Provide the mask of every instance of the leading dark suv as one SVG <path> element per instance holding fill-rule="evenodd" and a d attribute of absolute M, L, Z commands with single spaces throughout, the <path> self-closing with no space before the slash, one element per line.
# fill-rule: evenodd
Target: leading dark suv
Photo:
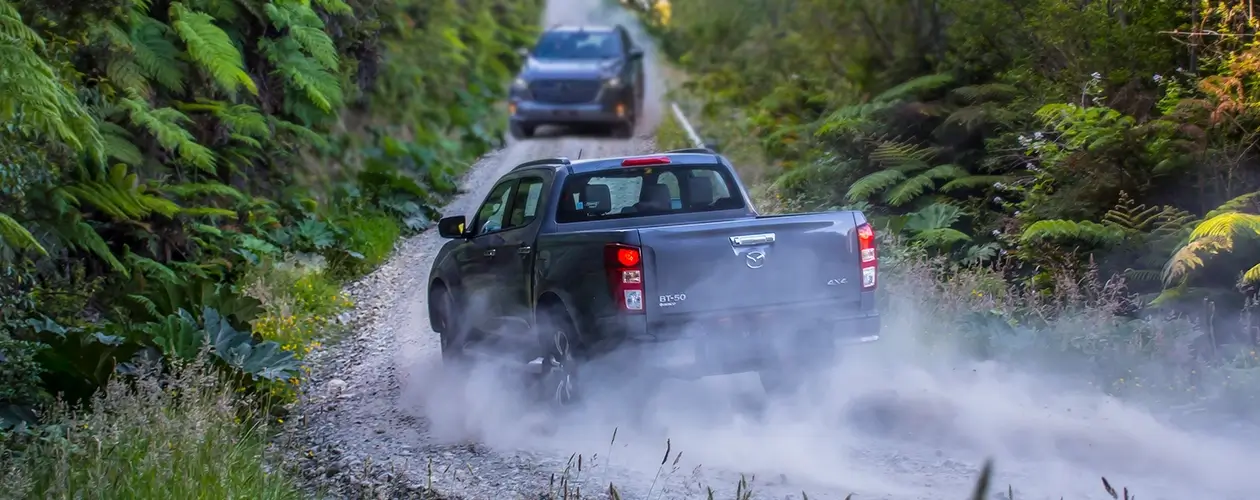
<path fill-rule="evenodd" d="M 532 49 L 521 51 L 527 59 L 520 74 L 512 85 L 509 105 L 511 134 L 517 139 L 531 137 L 539 125 L 607 125 L 620 137 L 630 137 L 642 108 L 644 89 L 643 66 L 643 50 L 635 45 L 624 26 L 557 26 L 546 31 Z"/>

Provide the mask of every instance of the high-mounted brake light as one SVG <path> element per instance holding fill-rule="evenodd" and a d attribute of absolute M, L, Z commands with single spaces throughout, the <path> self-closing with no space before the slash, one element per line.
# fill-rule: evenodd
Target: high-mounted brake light
<path fill-rule="evenodd" d="M 641 315 L 644 311 L 644 290 L 642 256 L 640 248 L 622 244 L 607 244 L 605 248 L 605 266 L 612 300 L 616 303 L 619 311 Z"/>
<path fill-rule="evenodd" d="M 629 158 L 622 161 L 621 166 L 626 167 L 646 166 L 657 165 L 666 165 L 671 163 L 670 158 L 665 156 L 656 156 L 650 157 Z"/>
<path fill-rule="evenodd" d="M 875 234 L 872 227 L 869 223 L 863 223 L 856 228 L 859 246 L 860 264 L 862 279 L 862 290 L 867 291 L 876 289 L 877 284 L 877 278 L 878 258 L 875 240 Z"/>

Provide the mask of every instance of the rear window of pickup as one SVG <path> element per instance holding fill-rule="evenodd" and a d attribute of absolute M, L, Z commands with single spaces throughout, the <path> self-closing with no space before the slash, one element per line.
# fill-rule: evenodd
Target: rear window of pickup
<path fill-rule="evenodd" d="M 702 212 L 745 208 L 745 203 L 732 177 L 726 169 L 720 166 L 671 166 L 667 167 L 633 167 L 571 175 L 566 180 L 557 208 L 556 221 L 562 223 L 640 217 L 644 216 Z"/>

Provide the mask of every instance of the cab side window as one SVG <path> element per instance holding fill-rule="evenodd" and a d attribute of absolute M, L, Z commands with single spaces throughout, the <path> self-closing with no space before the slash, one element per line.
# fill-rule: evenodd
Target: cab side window
<path fill-rule="evenodd" d="M 496 185 L 478 210 L 475 221 L 474 234 L 478 236 L 502 230 L 507 207 L 515 180 L 509 180 Z"/>
<path fill-rule="evenodd" d="M 507 228 L 516 228 L 525 226 L 534 221 L 537 216 L 538 208 L 541 201 L 544 182 L 542 178 L 530 177 L 521 180 L 516 186 L 511 215 Z"/>

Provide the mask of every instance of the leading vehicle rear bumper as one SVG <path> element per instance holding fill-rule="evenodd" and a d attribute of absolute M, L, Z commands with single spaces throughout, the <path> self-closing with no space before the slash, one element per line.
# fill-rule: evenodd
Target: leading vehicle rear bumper
<path fill-rule="evenodd" d="M 635 102 L 632 91 L 626 90 L 603 91 L 593 102 L 565 104 L 534 101 L 525 96 L 515 96 L 510 101 L 510 121 L 517 123 L 538 125 L 555 124 L 611 124 L 628 122 L 635 109 Z"/>
<path fill-rule="evenodd" d="M 807 320 L 800 316 L 778 316 L 771 314 L 738 315 L 703 319 L 676 325 L 664 332 L 657 328 L 657 335 L 620 335 L 620 341 L 609 339 L 615 346 L 610 345 L 607 354 L 641 370 L 647 370 L 661 377 L 687 379 L 764 370 L 789 365 L 827 363 L 835 353 L 880 340 L 881 320 L 877 313 L 851 315 L 819 315 Z M 626 327 L 627 318 L 605 319 L 604 333 Z"/>

